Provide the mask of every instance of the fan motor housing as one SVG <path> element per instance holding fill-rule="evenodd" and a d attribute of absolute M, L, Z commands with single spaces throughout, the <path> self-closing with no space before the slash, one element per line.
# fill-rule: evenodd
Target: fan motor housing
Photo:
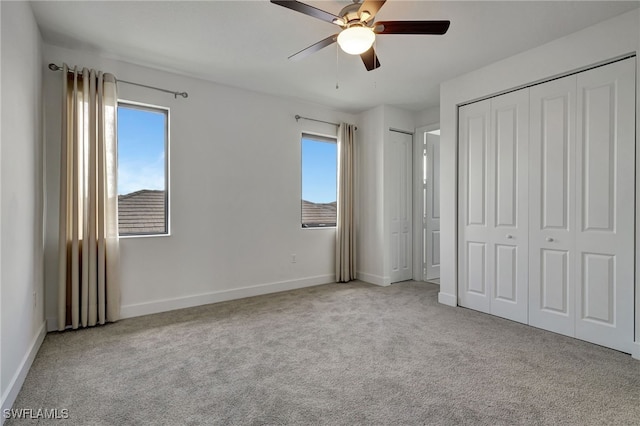
<path fill-rule="evenodd" d="M 347 27 L 351 25 L 356 23 L 360 25 L 365 23 L 361 22 L 358 12 L 361 6 L 360 2 L 355 2 L 346 6 L 339 12 L 338 16 L 340 16 L 346 24 Z M 371 23 L 366 23 L 367 27 Z"/>

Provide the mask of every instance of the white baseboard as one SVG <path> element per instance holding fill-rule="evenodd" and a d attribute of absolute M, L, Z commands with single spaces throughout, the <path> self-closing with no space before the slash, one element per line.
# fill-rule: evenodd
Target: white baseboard
<path fill-rule="evenodd" d="M 250 286 L 234 289 L 218 291 L 207 293 L 170 299 L 159 300 L 137 304 L 125 305 L 121 307 L 121 318 L 128 318 L 186 308 L 255 296 L 291 290 L 335 282 L 335 276 L 330 274 L 305 278 Z"/>
<path fill-rule="evenodd" d="M 357 276 L 358 280 L 371 284 L 382 286 L 390 286 L 390 278 L 362 272 L 357 272 Z"/>
<path fill-rule="evenodd" d="M 637 341 L 633 343 L 632 352 L 631 354 L 632 358 L 637 359 L 635 360 L 640 360 L 640 342 Z"/>
<path fill-rule="evenodd" d="M 456 305 L 457 307 L 457 299 L 456 295 L 449 294 L 441 292 L 439 292 L 438 295 L 438 302 L 442 304 L 455 307 Z"/>
<path fill-rule="evenodd" d="M 0 424 L 4 423 L 5 419 L 2 413 L 4 413 L 6 409 L 11 409 L 20 391 L 37 353 L 46 335 L 46 321 L 43 321 L 38 331 L 34 337 L 26 354 L 25 354 L 6 391 L 2 396 L 1 410 L 0 413 Z"/>

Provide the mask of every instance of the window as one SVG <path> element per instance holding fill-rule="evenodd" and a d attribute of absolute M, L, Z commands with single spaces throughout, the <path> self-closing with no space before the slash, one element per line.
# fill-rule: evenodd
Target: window
<path fill-rule="evenodd" d="M 335 138 L 331 138 L 307 134 L 303 134 L 301 142 L 302 160 L 302 195 L 301 222 L 303 228 L 332 227 L 336 226 L 337 186 L 337 142 Z"/>
<path fill-rule="evenodd" d="M 118 195 L 119 235 L 124 236 L 168 234 L 168 169 L 167 165 L 168 141 L 168 109 L 124 102 L 118 102 Z"/>

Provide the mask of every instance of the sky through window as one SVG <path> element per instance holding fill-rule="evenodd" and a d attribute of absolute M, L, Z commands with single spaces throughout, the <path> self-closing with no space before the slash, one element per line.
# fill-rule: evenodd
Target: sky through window
<path fill-rule="evenodd" d="M 318 141 L 308 137 L 302 137 L 302 199 L 308 201 L 315 203 L 328 203 L 336 201 L 337 175 L 337 144 L 333 142 Z"/>
<path fill-rule="evenodd" d="M 166 115 L 162 112 L 127 106 L 120 104 L 118 108 L 118 194 L 122 195 L 145 189 L 150 190 L 165 190 L 165 141 Z"/>

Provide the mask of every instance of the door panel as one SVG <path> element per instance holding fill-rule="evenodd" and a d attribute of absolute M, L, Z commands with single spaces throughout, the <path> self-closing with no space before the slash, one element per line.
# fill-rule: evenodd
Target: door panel
<path fill-rule="evenodd" d="M 615 280 L 614 276 L 615 266 L 615 256 L 589 253 L 582 253 L 581 273 L 582 314 L 582 318 L 586 320 L 600 322 L 611 326 L 615 326 L 614 319 L 615 307 Z"/>
<path fill-rule="evenodd" d="M 532 92 L 551 92 L 535 100 L 540 116 L 539 122 L 541 126 L 540 133 L 541 161 L 540 160 L 541 174 L 542 229 L 567 229 L 569 212 L 569 174 L 572 169 L 569 164 L 569 155 L 573 153 L 573 147 L 568 145 L 573 141 L 573 121 L 570 116 L 574 114 L 573 104 L 575 96 L 574 92 L 569 92 L 560 87 L 560 93 L 554 93 L 555 86 L 561 86 L 565 84 L 565 79 L 549 87 L 545 86 L 533 88 Z M 575 78 L 569 77 L 566 82 L 573 87 Z"/>
<path fill-rule="evenodd" d="M 543 249 L 541 263 L 541 274 L 542 280 L 540 284 L 541 288 L 541 309 L 546 312 L 560 315 L 567 317 L 569 314 L 568 302 L 569 298 L 569 280 L 568 257 L 568 251 Z"/>
<path fill-rule="evenodd" d="M 531 255 L 529 261 L 529 324 L 563 334 L 574 335 L 575 331 L 574 308 L 575 290 L 574 279 L 575 256 L 574 221 L 570 219 L 575 216 L 575 166 L 569 159 L 575 157 L 575 114 L 576 76 L 570 76 L 530 88 L 530 114 L 529 219 L 529 250 Z"/>
<path fill-rule="evenodd" d="M 487 296 L 487 291 L 486 284 L 487 280 L 486 273 L 486 243 L 480 242 L 468 242 L 467 247 L 467 256 L 468 260 L 467 269 L 467 284 L 466 288 L 468 293 L 475 293 L 482 296 Z"/>
<path fill-rule="evenodd" d="M 582 213 L 583 232 L 589 230 L 613 231 L 615 218 L 614 214 L 615 200 L 615 179 L 617 162 L 615 156 L 615 123 L 613 117 L 615 105 L 615 84 L 606 84 L 595 88 L 586 87 L 581 91 L 579 101 L 585 113 L 578 119 L 581 130 L 582 136 L 577 139 L 581 141 L 579 148 L 582 153 L 580 166 L 582 170 L 581 176 L 583 191 L 582 201 L 579 207 Z"/>
<path fill-rule="evenodd" d="M 495 257 L 496 261 L 496 285 L 495 298 L 510 302 L 516 302 L 517 298 L 517 290 L 516 286 L 517 280 L 517 247 L 504 245 L 496 245 L 496 253 Z"/>
<path fill-rule="evenodd" d="M 477 225 L 486 226 L 487 192 L 487 163 L 488 135 L 489 125 L 487 115 L 470 116 L 467 121 L 467 127 L 468 131 L 465 143 L 465 149 L 468 154 L 466 159 L 467 179 L 466 205 L 468 210 L 467 219 L 467 225 Z"/>
<path fill-rule="evenodd" d="M 431 263 L 435 269 L 436 267 L 439 272 L 440 258 L 440 231 L 433 231 L 431 239 L 432 243 L 431 251 Z M 438 276 L 439 278 L 439 273 Z"/>
<path fill-rule="evenodd" d="M 395 231 L 392 231 L 391 236 L 391 269 L 392 273 L 397 273 L 400 268 L 399 263 L 400 265 L 400 241 L 399 232 Z"/>
<path fill-rule="evenodd" d="M 496 221 L 495 226 L 516 226 L 518 187 L 518 161 L 517 109 L 515 105 L 510 106 L 495 112 L 495 118 L 496 122 L 494 127 L 496 147 Z"/>
<path fill-rule="evenodd" d="M 577 180 L 576 195 L 578 208 L 576 236 L 577 258 L 581 260 L 576 266 L 577 284 L 576 337 L 623 351 L 631 353 L 633 340 L 634 296 L 634 231 L 635 119 L 635 59 L 632 58 L 578 74 L 577 79 L 579 113 L 577 120 L 577 145 L 576 162 Z"/>

